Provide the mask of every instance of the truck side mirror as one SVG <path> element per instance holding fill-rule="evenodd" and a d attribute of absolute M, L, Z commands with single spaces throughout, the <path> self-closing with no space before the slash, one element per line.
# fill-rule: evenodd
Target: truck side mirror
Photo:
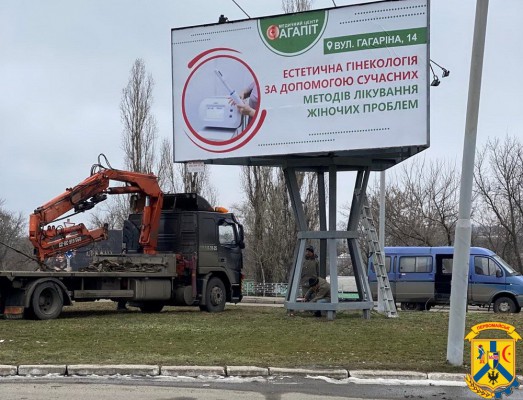
<path fill-rule="evenodd" d="M 502 278 L 503 274 L 501 270 L 497 269 L 496 272 L 496 277 L 500 278 L 501 276 Z"/>
<path fill-rule="evenodd" d="M 244 230 L 243 225 L 238 223 L 237 226 L 238 227 L 239 241 L 240 247 L 243 249 L 245 247 L 244 240 Z"/>

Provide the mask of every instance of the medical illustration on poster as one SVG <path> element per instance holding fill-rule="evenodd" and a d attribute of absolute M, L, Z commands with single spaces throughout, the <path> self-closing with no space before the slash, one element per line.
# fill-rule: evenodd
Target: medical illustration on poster
<path fill-rule="evenodd" d="M 242 111 L 238 106 L 244 106 L 246 100 L 252 96 L 252 92 L 258 93 L 258 86 L 250 69 L 240 59 L 224 56 L 219 56 L 206 61 L 199 65 L 189 77 L 183 99 L 182 110 L 186 120 L 187 126 L 193 134 L 205 139 L 219 141 L 225 141 L 240 134 L 246 126 L 243 122 Z M 254 85 L 256 89 L 248 90 Z"/>

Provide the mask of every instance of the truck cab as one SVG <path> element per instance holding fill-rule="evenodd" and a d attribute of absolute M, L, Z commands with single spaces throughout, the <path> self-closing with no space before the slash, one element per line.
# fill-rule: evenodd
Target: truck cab
<path fill-rule="evenodd" d="M 220 302 L 215 298 L 223 291 L 227 302 L 238 302 L 242 300 L 241 286 L 243 262 L 242 257 L 242 250 L 244 246 L 243 226 L 238 222 L 234 215 L 223 210 L 217 211 L 202 197 L 194 193 L 178 193 L 176 194 L 165 194 L 163 204 L 158 232 L 157 254 L 179 254 L 188 259 L 194 259 L 196 263 L 197 290 L 198 294 L 196 302 L 204 309 L 212 307 L 212 303 Z M 123 235 L 123 251 L 128 254 L 137 254 L 143 252 L 138 241 L 142 218 L 141 213 L 134 213 L 124 222 Z M 176 283 L 179 291 L 191 284 L 189 277 L 182 275 L 177 277 Z M 209 293 L 208 284 L 217 285 L 213 293 Z M 186 294 L 187 303 L 192 302 L 192 297 Z M 218 281 L 224 284 L 222 288 Z"/>

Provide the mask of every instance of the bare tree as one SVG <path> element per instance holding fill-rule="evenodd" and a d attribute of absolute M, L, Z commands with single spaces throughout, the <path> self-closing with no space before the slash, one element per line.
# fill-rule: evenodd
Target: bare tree
<path fill-rule="evenodd" d="M 503 141 L 496 139 L 489 140 L 485 146 L 479 151 L 475 167 L 475 189 L 478 196 L 478 201 L 483 212 L 475 219 L 480 226 L 482 237 L 491 247 L 495 251 L 509 262 L 517 269 L 523 272 L 523 266 L 520 247 L 522 242 L 523 222 L 523 145 L 517 138 L 507 137 Z"/>
<path fill-rule="evenodd" d="M 147 74 L 144 61 L 140 59 L 136 59 L 130 71 L 128 83 L 122 91 L 122 96 L 120 104 L 120 115 L 123 126 L 122 137 L 122 147 L 125 153 L 124 160 L 127 169 L 135 172 L 152 173 L 155 166 L 155 145 L 157 138 L 157 126 L 152 110 L 154 81 L 151 74 Z M 96 226 L 100 226 L 107 222 L 112 229 L 120 229 L 129 213 L 129 196 L 116 196 L 111 198 L 91 213 L 90 224 Z"/>
<path fill-rule="evenodd" d="M 246 248 L 245 267 L 246 275 L 261 282 L 280 282 L 287 279 L 288 272 L 294 261 L 293 256 L 297 240 L 297 228 L 294 216 L 282 171 L 276 168 L 256 166 L 242 168 L 242 181 L 243 189 L 246 195 L 246 202 L 238 207 L 246 230 Z M 298 182 L 305 215 L 310 230 L 318 229 L 319 222 L 318 209 L 317 180 L 315 174 L 299 174 Z"/>
<path fill-rule="evenodd" d="M 188 169 L 187 164 L 178 164 L 177 169 L 177 173 L 181 184 L 180 191 L 188 193 L 196 193 L 202 196 L 212 205 L 217 205 L 218 197 L 216 189 L 211 183 L 211 175 L 208 166 L 204 166 L 203 172 L 189 172 Z"/>
<path fill-rule="evenodd" d="M 310 10 L 313 2 L 312 0 L 282 0 L 282 8 L 285 13 L 290 13 Z"/>
<path fill-rule="evenodd" d="M 103 203 L 97 206 L 96 210 L 90 214 L 90 225 L 94 227 L 101 227 L 105 224 L 107 224 L 109 229 L 121 229 L 123 225 L 123 221 L 128 218 L 130 210 L 129 207 L 129 196 L 125 195 L 118 195 L 110 198 Z"/>
<path fill-rule="evenodd" d="M 452 245 L 454 240 L 454 231 L 458 217 L 459 189 L 459 176 L 454 166 L 448 163 L 441 161 L 428 162 L 425 158 L 415 158 L 403 164 L 399 172 L 390 174 L 385 191 L 385 206 L 387 211 L 385 225 L 386 233 L 386 245 L 419 246 L 433 246 Z M 379 202 L 379 189 L 377 185 L 369 188 L 368 196 L 374 220 L 378 222 Z"/>
<path fill-rule="evenodd" d="M 152 173 L 155 162 L 155 143 L 157 135 L 157 126 L 156 121 L 151 109 L 153 98 L 154 81 L 151 74 L 147 74 L 145 68 L 145 62 L 141 59 L 136 59 L 130 72 L 130 77 L 127 85 L 122 91 L 122 97 L 120 107 L 121 120 L 123 124 L 122 144 L 125 155 L 125 159 L 126 167 L 130 170 L 136 172 Z"/>
<path fill-rule="evenodd" d="M 254 166 L 254 167 L 242 167 L 242 184 L 247 198 L 247 202 L 243 208 L 244 223 L 246 230 L 247 240 L 249 244 L 246 250 L 246 269 L 250 276 L 258 281 L 265 282 L 270 281 L 269 275 L 272 269 L 270 265 L 268 247 L 269 240 L 266 221 L 268 216 L 269 208 L 268 202 L 269 194 L 273 185 L 272 177 L 273 173 L 271 167 L 264 167 Z"/>
<path fill-rule="evenodd" d="M 173 162 L 172 145 L 169 139 L 164 138 L 161 144 L 160 151 L 160 155 L 157 168 L 157 174 L 159 183 L 161 187 L 164 192 L 169 192 L 173 193 L 179 191 L 178 183 L 175 175 L 175 171 L 173 166 Z"/>
<path fill-rule="evenodd" d="M 20 258 L 20 255 L 11 249 L 12 248 L 29 253 L 28 239 L 24 241 L 26 235 L 24 231 L 26 226 L 25 219 L 21 213 L 16 214 L 16 213 L 9 211 L 4 207 L 5 200 L 0 199 L 0 270 L 6 270 L 21 269 L 19 265 L 27 263 L 28 259 L 24 257 Z"/>
<path fill-rule="evenodd" d="M 308 172 L 310 173 L 303 173 L 298 176 L 299 180 L 300 192 L 304 209 L 305 218 L 309 229 L 313 230 L 319 228 L 319 208 L 318 179 L 316 173 Z"/>
<path fill-rule="evenodd" d="M 279 212 L 281 216 L 275 221 L 282 233 L 281 237 L 278 242 L 281 247 L 279 258 L 279 264 L 284 281 L 287 279 L 294 263 L 294 251 L 297 241 L 298 229 L 284 178 L 283 171 L 280 170 L 278 176 L 276 195 L 280 201 L 274 200 L 274 204 L 278 205 Z M 305 173 L 297 173 L 297 181 L 300 197 L 308 230 L 317 230 L 319 227 L 319 202 L 317 174 L 309 172 Z M 312 243 L 317 246 L 318 240 Z"/>

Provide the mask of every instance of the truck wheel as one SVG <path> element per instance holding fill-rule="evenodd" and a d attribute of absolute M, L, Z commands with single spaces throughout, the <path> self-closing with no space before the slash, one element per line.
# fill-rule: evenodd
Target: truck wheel
<path fill-rule="evenodd" d="M 157 313 L 161 312 L 164 306 L 164 302 L 148 301 L 150 302 L 145 302 L 140 305 L 140 310 L 144 313 Z"/>
<path fill-rule="evenodd" d="M 496 299 L 494 303 L 494 312 L 497 313 L 515 313 L 517 309 L 515 302 L 510 298 L 508 297 L 501 297 L 497 299 Z"/>
<path fill-rule="evenodd" d="M 204 309 L 209 312 L 220 312 L 224 310 L 226 301 L 226 294 L 225 287 L 221 279 L 216 277 L 214 277 L 209 280 L 205 296 L 206 296 L 206 304 L 204 307 L 200 307 L 200 309 Z"/>
<path fill-rule="evenodd" d="M 56 319 L 60 314 L 63 307 L 63 295 L 61 289 L 51 282 L 44 282 L 37 286 L 33 293 L 31 302 L 32 314 L 37 319 L 41 320 Z"/>

